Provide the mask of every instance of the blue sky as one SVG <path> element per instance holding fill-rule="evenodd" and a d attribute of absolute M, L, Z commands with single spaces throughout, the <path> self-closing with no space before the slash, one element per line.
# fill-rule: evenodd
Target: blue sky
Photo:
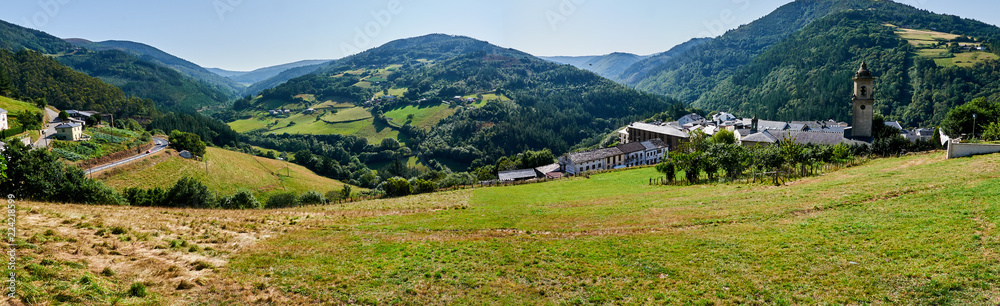
<path fill-rule="evenodd" d="M 160 1 L 110 0 L 6 0 L 0 13 L 0 19 L 23 26 L 41 30 L 62 38 L 83 38 L 95 41 L 112 40 L 130 40 L 148 44 L 206 67 L 217 67 L 233 70 L 247 70 L 306 59 L 333 59 L 378 46 L 392 40 L 434 33 L 464 35 L 541 56 L 568 55 L 597 55 L 615 52 L 627 52 L 645 55 L 664 51 L 693 37 L 715 36 L 761 17 L 792 0 L 503 0 L 437 0 L 379 0 L 363 1 L 331 0 L 182 0 Z M 1000 25 L 1000 2 L 993 0 L 898 0 L 903 3 L 940 13 L 952 14 Z"/>

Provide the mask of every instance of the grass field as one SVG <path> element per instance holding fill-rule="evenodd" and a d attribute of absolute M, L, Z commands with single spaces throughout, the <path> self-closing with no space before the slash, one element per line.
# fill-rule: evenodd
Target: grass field
<path fill-rule="evenodd" d="M 396 124 L 402 125 L 408 123 L 414 126 L 426 129 L 430 129 L 442 120 L 454 114 L 458 109 L 448 107 L 449 105 L 440 104 L 432 106 L 424 105 L 418 106 L 414 105 L 410 105 L 400 108 L 396 108 L 384 114 Z M 414 117 L 412 122 L 408 121 L 407 117 L 412 114 Z"/>
<path fill-rule="evenodd" d="M 76 279 L 86 272 L 111 292 L 123 292 L 134 282 L 148 282 L 152 303 L 175 303 L 384 304 L 972 304 L 1000 304 L 1000 232 L 1000 155 L 948 160 L 940 153 L 874 160 L 868 164 L 775 187 L 732 184 L 679 187 L 648 186 L 645 181 L 658 175 L 650 167 L 540 184 L 456 191 L 385 200 L 271 211 L 228 211 L 96 207 L 37 203 L 20 204 L 25 237 L 43 236 L 24 263 L 33 268 L 23 276 L 41 301 L 77 298 L 93 291 Z M 127 234 L 149 240 L 94 235 L 96 229 L 73 225 L 98 220 L 106 227 L 125 226 Z M 170 247 L 157 251 L 146 250 L 181 238 L 202 248 L 198 252 Z M 100 240 L 110 240 L 125 257 L 109 255 Z M 106 265 L 123 272 L 113 277 L 99 274 Z M 179 280 L 193 281 L 193 289 L 177 290 Z M 196 261 L 208 262 L 213 268 L 195 271 Z M 53 230 L 52 241 L 40 233 Z M 126 296 L 125 303 L 143 302 Z M 58 241 L 76 236 L 79 242 Z M 94 294 L 98 304 L 106 295 Z M 42 258 L 55 260 L 42 266 Z"/>
<path fill-rule="evenodd" d="M 28 110 L 36 112 L 42 112 L 35 104 L 13 99 L 6 97 L 0 96 L 0 108 L 9 111 L 9 116 L 16 113 Z"/>
<path fill-rule="evenodd" d="M 1000 59 L 1000 57 L 995 54 L 983 51 L 970 51 L 952 54 L 949 47 L 943 46 L 939 47 L 938 43 L 950 41 L 961 36 L 959 35 L 933 31 L 901 28 L 891 25 L 886 25 L 896 29 L 896 33 L 902 38 L 906 40 L 912 45 L 918 48 L 917 55 L 928 58 L 933 59 L 938 66 L 943 67 L 950 67 L 954 66 L 965 67 L 972 67 L 976 64 L 988 60 L 993 60 Z M 963 46 L 973 46 L 977 47 L 982 44 L 976 43 L 959 43 Z"/>
<path fill-rule="evenodd" d="M 193 177 L 201 181 L 212 190 L 221 195 L 230 195 L 242 189 L 253 191 L 258 198 L 263 201 L 273 193 L 289 191 L 300 193 L 313 190 L 325 193 L 331 190 L 342 188 L 343 183 L 317 175 L 301 166 L 289 163 L 216 148 L 208 148 L 207 154 L 208 166 L 207 175 L 205 163 L 177 157 L 176 153 L 160 155 L 135 164 L 122 171 L 110 172 L 100 176 L 100 179 L 110 186 L 118 190 L 130 187 L 150 188 L 158 186 L 172 186 L 176 181 L 185 176 Z"/>

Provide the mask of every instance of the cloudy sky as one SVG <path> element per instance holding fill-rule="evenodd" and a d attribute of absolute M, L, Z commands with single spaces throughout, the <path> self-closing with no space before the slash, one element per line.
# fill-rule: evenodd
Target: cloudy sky
<path fill-rule="evenodd" d="M 368 1 L 344 0 L 181 0 L 159 1 L 109 0 L 5 0 L 0 19 L 20 25 L 44 31 L 61 38 L 85 38 L 93 41 L 127 40 L 145 43 L 203 66 L 242 71 L 306 59 L 335 59 L 377 46 L 392 40 L 434 33 L 464 35 L 542 56 L 567 55 L 597 55 L 615 52 L 627 52 L 645 55 L 664 51 L 693 37 L 716 36 L 761 17 L 792 0 L 503 0 L 372 0 Z M 1000 0 L 898 0 L 904 3 L 936 12 L 951 14 L 1000 25 Z"/>

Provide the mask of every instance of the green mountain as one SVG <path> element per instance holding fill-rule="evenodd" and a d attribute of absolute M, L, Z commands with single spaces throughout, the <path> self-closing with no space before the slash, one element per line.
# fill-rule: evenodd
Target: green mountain
<path fill-rule="evenodd" d="M 42 100 L 60 109 L 82 109 L 114 114 L 118 118 L 133 117 L 144 121 L 157 113 L 152 101 L 128 96 L 120 89 L 101 81 L 101 80 L 73 70 L 38 52 L 21 49 L 17 54 L 4 49 L 0 49 L 0 95 L 12 97 L 23 100 Z"/>
<path fill-rule="evenodd" d="M 75 46 L 59 38 L 37 31 L 0 21 L 0 47 L 15 52 L 25 49 L 34 50 L 54 57 L 59 62 L 76 70 L 98 78 L 123 90 L 127 95 L 150 99 L 162 107 L 174 109 L 192 110 L 203 107 L 223 104 L 230 100 L 227 94 L 219 91 L 207 84 L 185 76 L 176 70 L 162 65 L 143 60 L 132 54 L 117 50 L 97 51 Z"/>
<path fill-rule="evenodd" d="M 783 6 L 767 16 L 694 48 L 645 73 L 636 73 L 624 80 L 640 90 L 667 95 L 691 102 L 696 107 L 779 120 L 846 119 L 849 113 L 850 78 L 863 60 L 867 60 L 871 68 L 880 78 L 877 84 L 877 111 L 908 126 L 927 126 L 937 124 L 951 108 L 977 97 L 997 97 L 999 85 L 993 44 L 1000 36 L 1000 29 L 977 21 L 933 13 L 890 1 L 862 0 L 800 0 Z"/>
<path fill-rule="evenodd" d="M 674 100 L 634 90 L 584 70 L 543 60 L 519 51 L 500 47 L 466 37 L 436 34 L 400 40 L 331 63 L 313 74 L 291 80 L 280 86 L 264 91 L 254 101 L 237 101 L 235 107 L 242 112 L 237 118 L 255 117 L 234 122 L 234 126 L 252 126 L 256 120 L 272 133 L 339 133 L 367 137 L 372 141 L 388 138 L 398 139 L 418 157 L 461 167 L 493 162 L 501 156 L 547 148 L 558 154 L 599 143 L 607 133 L 631 120 L 647 117 L 677 104 Z M 267 123 L 276 120 L 260 112 L 280 107 L 299 110 L 310 107 L 329 107 L 315 115 L 294 115 L 275 124 Z M 376 126 L 369 131 L 348 128 L 358 122 Z M 334 109 L 329 102 L 350 103 L 359 107 Z"/>
<path fill-rule="evenodd" d="M 204 83 L 210 87 L 227 95 L 228 98 L 236 98 L 241 96 L 246 86 L 240 84 L 230 79 L 211 72 L 200 66 L 189 61 L 180 58 L 148 45 L 140 43 L 128 41 L 115 41 L 91 42 L 79 39 L 66 40 L 74 45 L 87 48 L 94 51 L 117 50 L 129 53 L 145 61 L 172 68 L 186 76 Z"/>

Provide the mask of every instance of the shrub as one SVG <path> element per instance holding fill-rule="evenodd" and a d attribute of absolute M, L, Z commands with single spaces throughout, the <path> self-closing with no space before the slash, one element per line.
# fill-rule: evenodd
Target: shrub
<path fill-rule="evenodd" d="M 277 208 L 282 208 L 295 207 L 299 205 L 299 197 L 295 193 L 291 192 L 285 192 L 272 195 L 266 202 L 266 208 L 272 209 Z"/>
<path fill-rule="evenodd" d="M 437 187 L 440 188 L 449 188 L 454 186 L 465 185 L 471 185 L 476 183 L 476 177 L 471 174 L 467 172 L 461 172 L 459 173 L 453 173 L 449 174 L 444 178 L 438 182 Z"/>
<path fill-rule="evenodd" d="M 133 283 L 130 288 L 129 291 L 129 295 L 133 297 L 137 297 L 141 298 L 146 297 L 148 293 L 145 285 L 141 283 Z"/>
<path fill-rule="evenodd" d="M 408 180 L 401 177 L 394 177 L 386 180 L 383 184 L 383 189 L 389 197 L 394 197 L 405 196 L 411 194 L 411 185 Z"/>
<path fill-rule="evenodd" d="M 254 196 L 250 191 L 246 190 L 240 190 L 235 194 L 220 201 L 221 208 L 230 209 L 258 209 L 263 208 L 261 204 Z"/>
<path fill-rule="evenodd" d="M 434 192 L 435 188 L 434 183 L 426 180 L 420 179 L 415 179 L 412 183 L 412 191 L 414 194 Z"/>
<path fill-rule="evenodd" d="M 322 194 L 316 191 L 309 191 L 301 195 L 299 199 L 299 203 L 304 205 L 313 204 L 327 204 L 327 199 Z"/>
<path fill-rule="evenodd" d="M 180 207 L 203 208 L 215 208 L 217 205 L 215 195 L 209 191 L 208 187 L 201 183 L 201 182 L 189 177 L 183 177 L 166 193 L 165 200 L 167 206 Z"/>

